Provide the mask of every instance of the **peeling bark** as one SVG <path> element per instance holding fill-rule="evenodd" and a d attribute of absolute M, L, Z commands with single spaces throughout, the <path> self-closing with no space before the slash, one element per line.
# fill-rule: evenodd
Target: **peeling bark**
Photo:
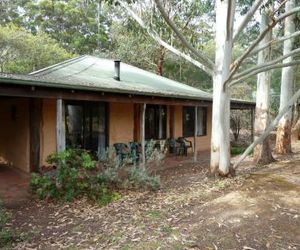
<path fill-rule="evenodd" d="M 279 154 L 287 154 L 291 153 L 291 130 L 292 110 L 290 109 L 281 119 L 277 130 L 276 143 L 276 152 Z M 293 94 L 293 81 L 294 75 L 292 66 L 282 69 L 281 83 L 280 104 L 280 111 L 288 102 Z M 284 35 L 289 36 L 295 32 L 294 15 L 285 18 L 285 26 Z M 294 39 L 292 38 L 285 41 L 283 47 L 283 56 L 284 56 L 292 52 L 293 47 Z M 288 12 L 295 7 L 295 0 L 291 0 L 285 3 L 285 8 L 286 12 Z M 293 57 L 289 57 L 283 60 L 284 63 L 288 63 L 293 61 Z"/>
<path fill-rule="evenodd" d="M 291 146 L 291 121 L 285 119 L 284 122 L 280 123 L 277 129 L 276 144 L 276 153 L 279 154 L 287 154 L 292 153 Z"/>

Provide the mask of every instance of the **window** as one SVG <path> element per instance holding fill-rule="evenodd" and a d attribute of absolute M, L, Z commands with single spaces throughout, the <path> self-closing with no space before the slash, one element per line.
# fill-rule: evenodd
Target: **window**
<path fill-rule="evenodd" d="M 197 136 L 205 136 L 207 133 L 206 125 L 207 123 L 207 108 L 199 107 L 197 109 L 197 119 L 198 125 Z"/>
<path fill-rule="evenodd" d="M 166 106 L 158 105 L 148 105 L 146 106 L 145 119 L 145 138 L 146 140 L 153 139 L 165 139 L 166 137 Z"/>
<path fill-rule="evenodd" d="M 101 149 L 105 149 L 106 145 L 106 108 L 105 104 L 101 103 L 85 102 L 71 102 L 66 104 L 65 112 L 66 118 L 66 143 L 67 147 L 77 147 L 89 150 L 93 152 L 100 152 Z"/>
<path fill-rule="evenodd" d="M 195 126 L 195 107 L 183 107 L 183 136 L 186 137 L 192 137 L 194 136 Z M 197 121 L 198 123 L 197 128 L 198 126 L 197 132 L 197 136 L 202 136 L 206 135 L 207 131 L 206 132 L 207 114 L 207 108 L 202 107 L 198 107 L 197 110 Z"/>

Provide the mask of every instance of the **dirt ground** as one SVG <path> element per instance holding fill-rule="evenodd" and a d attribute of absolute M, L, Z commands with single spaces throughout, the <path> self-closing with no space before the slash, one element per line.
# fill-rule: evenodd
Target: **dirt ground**
<path fill-rule="evenodd" d="M 293 145 L 294 154 L 283 157 L 275 156 L 279 161 L 263 167 L 252 166 L 250 157 L 241 167 L 234 178 L 218 179 L 207 177 L 208 164 L 204 162 L 194 165 L 190 163 L 182 164 L 161 172 L 162 189 L 156 193 L 146 192 L 141 193 L 129 192 L 123 195 L 122 199 L 104 207 L 100 207 L 82 200 L 67 204 L 57 204 L 34 201 L 28 201 L 19 207 L 10 209 L 12 220 L 11 227 L 15 230 L 16 238 L 11 248 L 18 249 L 164 249 L 263 249 L 300 249 L 300 141 Z"/>

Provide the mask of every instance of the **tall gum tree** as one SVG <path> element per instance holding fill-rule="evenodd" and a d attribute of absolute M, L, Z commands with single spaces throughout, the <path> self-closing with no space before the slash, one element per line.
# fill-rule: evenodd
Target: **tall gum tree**
<path fill-rule="evenodd" d="M 233 27 L 235 7 L 235 1 L 226 0 L 228 1 L 217 1 L 216 6 L 216 32 L 215 41 L 216 45 L 215 64 L 215 72 L 213 78 L 213 106 L 212 115 L 213 119 L 212 126 L 211 153 L 211 173 L 218 173 L 222 175 L 226 175 L 229 173 L 230 161 L 230 142 L 229 138 L 230 118 L 230 89 L 225 84 L 225 83 L 229 76 L 230 70 L 230 66 L 232 59 L 233 35 Z"/>
<path fill-rule="evenodd" d="M 232 63 L 232 56 L 233 44 L 246 27 L 256 11 L 262 4 L 264 0 L 255 0 L 240 24 L 236 29 L 235 33 L 232 32 L 235 9 L 235 0 L 216 0 L 216 52 L 215 61 L 207 57 L 203 51 L 194 48 L 188 40 L 177 27 L 174 22 L 170 20 L 162 5 L 161 0 L 154 0 L 162 16 L 186 50 L 184 52 L 178 49 L 164 41 L 155 30 L 145 24 L 138 14 L 124 1 L 120 0 L 116 0 L 119 5 L 125 9 L 127 13 L 141 25 L 147 32 L 153 40 L 178 56 L 183 58 L 208 74 L 213 77 L 213 110 L 211 152 L 211 171 L 225 176 L 229 174 L 230 168 L 230 155 L 229 150 L 230 146 L 229 133 L 230 101 L 230 88 L 234 85 L 242 82 L 248 78 L 263 72 L 271 70 L 275 68 L 281 68 L 300 64 L 300 60 L 295 60 L 289 63 L 282 63 L 282 60 L 296 54 L 300 53 L 297 49 L 288 54 L 270 61 L 259 63 L 257 66 L 241 71 L 240 68 L 245 59 L 254 54 L 264 50 L 273 42 L 280 42 L 289 38 L 282 37 L 276 41 L 272 41 L 268 42 L 264 39 L 276 24 L 282 21 L 287 17 L 300 11 L 300 6 L 296 7 L 289 11 L 282 14 L 275 18 L 274 16 L 275 12 L 271 13 L 271 20 L 261 31 L 257 38 L 249 42 L 249 46 L 245 48 L 245 52 Z M 234 170 L 238 165 L 255 146 L 263 141 L 289 107 L 290 100 L 269 127 L 262 133 L 246 151 L 237 163 L 233 167 Z M 300 90 L 290 99 L 294 101 L 300 96 Z"/>
<path fill-rule="evenodd" d="M 266 128 L 269 123 L 270 90 L 271 76 L 270 71 L 265 71 L 267 72 L 262 72 L 257 75 L 256 107 L 255 114 L 254 131 L 255 139 L 262 135 Z M 262 165 L 270 163 L 274 160 L 272 156 L 269 140 L 267 137 L 262 143 L 258 144 L 254 150 L 254 155 L 253 159 L 256 164 L 260 164 Z M 270 15 L 273 7 L 267 6 L 261 10 L 261 21 L 260 28 L 261 32 L 263 32 L 271 20 Z M 269 46 L 258 53 L 258 65 L 263 64 L 270 60 L 271 56 L 271 46 Z M 272 31 L 270 30 L 265 36 L 260 43 L 260 45 L 266 44 L 270 42 L 272 38 Z"/>
<path fill-rule="evenodd" d="M 292 116 L 292 110 L 289 110 L 281 119 L 277 128 L 276 143 L 276 152 L 279 154 L 284 154 L 291 153 L 291 138 Z M 280 111 L 284 107 L 293 95 L 293 86 L 294 76 L 293 65 L 282 69 L 281 81 L 280 104 Z M 284 26 L 284 35 L 289 36 L 295 32 L 295 25 L 294 20 L 295 16 L 291 15 L 285 19 Z M 294 38 L 289 39 L 284 41 L 283 48 L 283 56 L 291 52 L 293 48 Z M 295 7 L 295 0 L 289 0 L 285 5 L 285 9 L 287 13 L 289 11 Z M 289 57 L 283 60 L 284 63 L 288 63 L 293 61 L 293 57 Z"/>

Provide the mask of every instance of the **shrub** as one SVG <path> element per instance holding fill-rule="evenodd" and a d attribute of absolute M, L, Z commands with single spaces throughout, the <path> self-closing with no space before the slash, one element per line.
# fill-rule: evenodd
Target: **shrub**
<path fill-rule="evenodd" d="M 113 185 L 119 188 L 132 189 L 149 189 L 153 191 L 160 189 L 160 180 L 158 176 L 152 176 L 148 173 L 148 169 L 153 165 L 159 165 L 166 155 L 154 147 L 155 141 L 152 140 L 147 142 L 145 151 L 146 161 L 146 166 L 138 166 L 133 162 L 130 168 L 127 163 L 132 161 L 126 157 L 121 164 L 118 157 L 115 154 L 114 148 L 109 148 L 101 154 L 100 161 L 104 169 L 102 173 L 97 177 L 109 185 Z M 130 145 L 127 146 L 130 147 Z"/>
<path fill-rule="evenodd" d="M 128 179 L 130 186 L 137 189 L 149 189 L 155 191 L 159 189 L 160 187 L 160 180 L 158 176 L 151 176 L 149 175 L 144 167 L 139 167 L 133 166 L 130 170 L 129 172 Z"/>
<path fill-rule="evenodd" d="M 244 152 L 247 147 L 243 146 L 231 146 L 231 155 L 238 155 Z"/>
<path fill-rule="evenodd" d="M 6 224 L 7 224 L 9 220 L 9 216 L 5 209 L 4 208 L 3 204 L 0 200 L 0 247 L 3 247 L 12 241 L 13 238 L 12 233 L 9 229 L 6 228 Z"/>
<path fill-rule="evenodd" d="M 52 170 L 39 174 L 32 174 L 30 182 L 30 191 L 40 199 L 59 199 L 67 201 L 72 201 L 77 198 L 84 196 L 102 205 L 105 205 L 110 202 L 120 198 L 120 194 L 115 191 L 122 188 L 133 189 L 144 189 L 157 190 L 160 186 L 159 178 L 148 174 L 145 167 L 138 167 L 134 165 L 130 168 L 127 160 L 120 162 L 113 148 L 109 148 L 99 156 L 99 162 L 97 163 L 90 154 L 86 151 L 78 149 L 68 149 L 60 153 L 53 153 L 47 157 L 47 162 L 53 166 Z M 158 163 L 162 158 L 162 154 L 152 147 L 152 152 L 148 147 L 147 154 L 148 163 L 154 162 Z"/>
<path fill-rule="evenodd" d="M 108 196 L 110 192 L 102 192 L 101 189 L 106 189 L 104 182 L 99 185 L 99 181 L 95 177 L 96 167 L 96 163 L 88 152 L 76 149 L 68 149 L 63 152 L 50 154 L 46 161 L 54 166 L 54 170 L 45 173 L 32 175 L 30 183 L 30 189 L 33 194 L 38 196 L 41 199 L 62 199 L 66 201 L 72 201 L 77 198 L 85 195 L 96 200 L 104 193 Z"/>

